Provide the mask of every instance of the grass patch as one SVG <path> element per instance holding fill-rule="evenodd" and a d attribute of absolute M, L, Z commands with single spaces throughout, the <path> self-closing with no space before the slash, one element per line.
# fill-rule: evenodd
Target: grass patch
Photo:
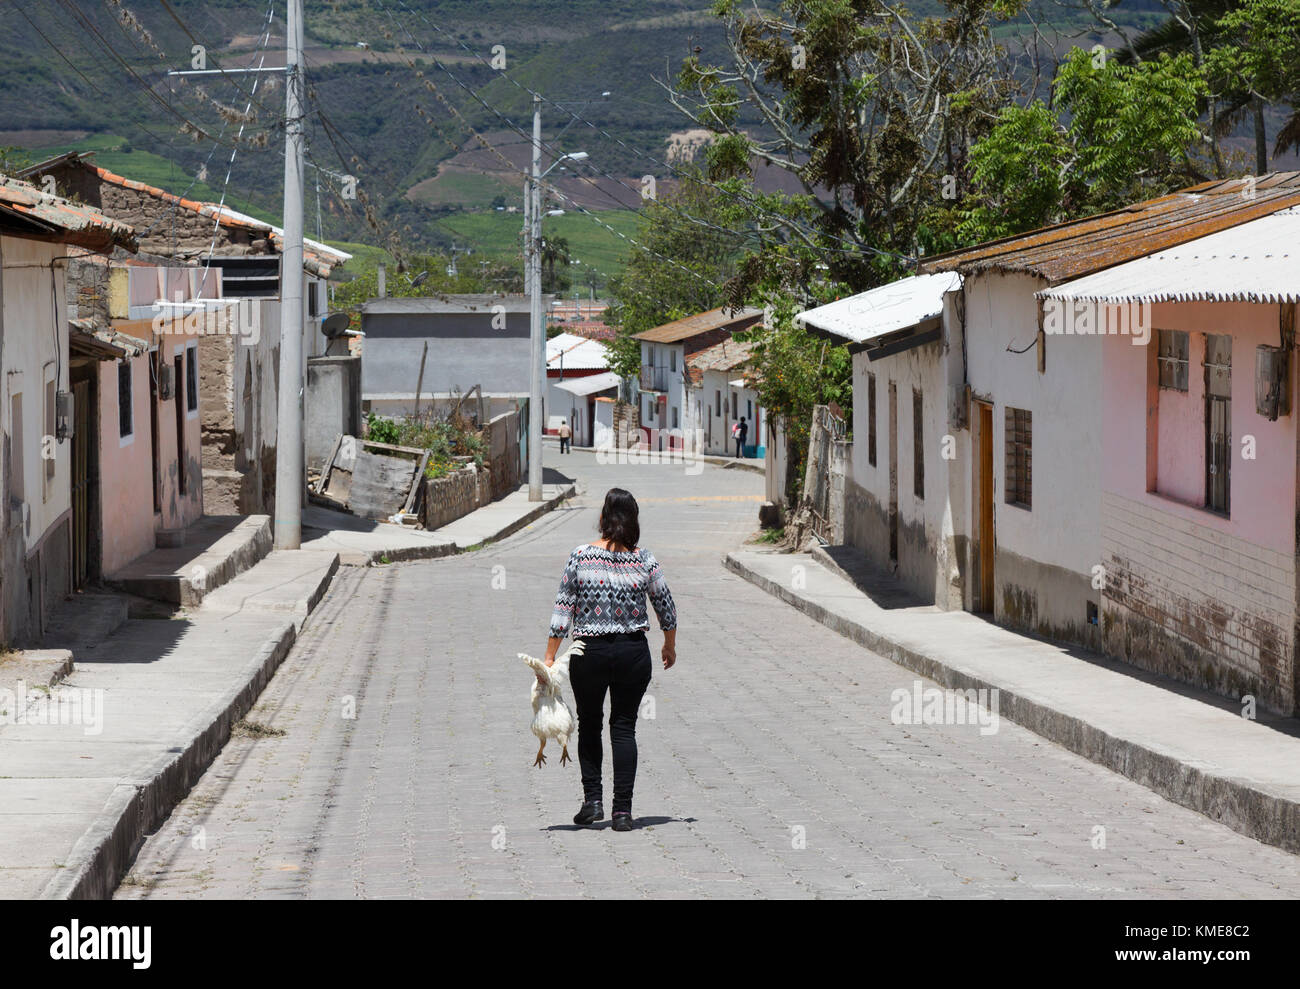
<path fill-rule="evenodd" d="M 244 719 L 235 724 L 232 729 L 232 735 L 240 737 L 259 738 L 282 737 L 286 735 L 285 731 L 265 724 L 261 722 Z"/>
<path fill-rule="evenodd" d="M 784 538 L 784 526 L 777 528 L 764 529 L 755 539 L 756 542 L 766 544 L 776 544 L 781 542 Z"/>

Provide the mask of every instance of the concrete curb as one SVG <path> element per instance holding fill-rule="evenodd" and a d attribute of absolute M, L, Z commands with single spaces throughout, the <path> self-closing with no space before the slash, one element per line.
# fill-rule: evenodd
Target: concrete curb
<path fill-rule="evenodd" d="M 234 724 L 249 711 L 291 649 L 312 611 L 323 598 L 339 566 L 337 555 L 303 600 L 297 601 L 250 661 L 232 681 L 225 693 L 189 722 L 179 733 L 179 744 L 163 751 L 139 778 L 119 783 L 93 823 L 75 844 L 62 870 L 43 889 L 40 899 L 109 899 L 130 867 L 147 834 L 157 828 L 185 796 L 228 742 Z"/>
<path fill-rule="evenodd" d="M 390 550 L 358 551 L 350 553 L 340 553 L 340 560 L 343 565 L 356 566 L 383 565 L 379 562 L 385 557 L 392 563 L 438 558 L 460 554 L 475 548 L 497 542 L 520 530 L 575 495 L 577 485 L 571 484 L 561 489 L 555 496 L 540 503 L 534 508 L 488 537 L 475 544 L 463 546 L 453 542 L 432 545 L 428 547 L 406 547 Z"/>
<path fill-rule="evenodd" d="M 1161 796 L 1264 843 L 1300 854 L 1300 803 L 1262 789 L 1247 780 L 1225 776 L 1183 761 L 1179 757 L 1103 731 L 1077 718 L 1019 694 L 999 683 L 990 683 L 888 639 L 865 626 L 838 615 L 757 572 L 730 553 L 723 559 L 724 567 L 773 596 L 789 604 L 825 626 L 897 664 L 951 689 L 998 689 L 999 714 L 1046 739 L 1150 789 Z"/>
<path fill-rule="evenodd" d="M 295 623 L 287 618 L 222 697 L 182 729 L 182 744 L 161 753 L 155 762 L 139 779 L 119 784 L 92 826 L 80 837 L 60 872 L 42 891 L 40 899 L 108 899 L 126 874 L 147 834 L 154 830 L 189 791 L 227 743 L 233 725 L 248 712 L 296 640 Z"/>

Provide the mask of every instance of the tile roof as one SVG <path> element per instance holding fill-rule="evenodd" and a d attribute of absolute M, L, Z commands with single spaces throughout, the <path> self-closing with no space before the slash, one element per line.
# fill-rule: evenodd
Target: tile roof
<path fill-rule="evenodd" d="M 1106 213 L 1053 226 L 921 260 L 920 272 L 957 271 L 967 273 L 990 271 L 1022 272 L 1039 275 L 1053 285 L 1148 255 L 1300 204 L 1300 171 L 1270 173 L 1256 178 L 1211 181 Z"/>
<path fill-rule="evenodd" d="M 703 350 L 688 356 L 686 362 L 688 368 L 701 372 L 710 371 L 730 371 L 743 366 L 749 362 L 753 346 L 751 342 L 728 338 Z"/>
<path fill-rule="evenodd" d="M 62 197 L 46 194 L 36 186 L 22 180 L 0 176 L 0 219 L 9 219 L 36 238 L 74 244 L 94 251 L 109 252 L 118 245 L 134 252 L 137 247 L 136 237 L 132 227 L 106 215 L 96 208 L 76 203 Z"/>
<path fill-rule="evenodd" d="M 716 329 L 747 321 L 751 323 L 756 322 L 763 316 L 763 309 L 747 308 L 736 311 L 730 311 L 723 307 L 686 317 L 651 329 L 635 335 L 635 339 L 656 343 L 674 343 Z"/>

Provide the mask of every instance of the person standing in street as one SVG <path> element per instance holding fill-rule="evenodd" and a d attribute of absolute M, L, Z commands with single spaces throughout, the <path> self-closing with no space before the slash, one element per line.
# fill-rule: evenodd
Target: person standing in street
<path fill-rule="evenodd" d="M 603 820 L 602 739 L 605 694 L 610 693 L 610 737 L 613 761 L 612 829 L 619 832 L 633 830 L 632 803 L 638 756 L 635 732 L 640 702 L 651 680 L 652 660 L 646 633 L 649 627 L 647 600 L 654 609 L 664 638 L 661 656 L 665 671 L 675 665 L 676 608 L 659 563 L 648 549 L 640 546 L 639 509 L 633 496 L 621 487 L 608 490 L 598 522 L 601 539 L 574 548 L 566 565 L 554 604 L 545 656 L 546 666 L 552 666 L 561 642 L 572 626 L 573 639 L 585 641 L 585 652 L 570 659 L 569 678 L 577 708 L 578 754 L 584 801 L 573 821 L 580 826 Z"/>
<path fill-rule="evenodd" d="M 558 432 L 560 443 L 560 453 L 565 454 L 570 452 L 571 438 L 571 430 L 567 423 L 567 420 L 562 419 Z"/>
<path fill-rule="evenodd" d="M 748 431 L 748 425 L 745 417 L 741 417 L 736 426 L 735 434 L 736 444 L 736 458 L 741 458 L 744 446 L 746 442 Z"/>

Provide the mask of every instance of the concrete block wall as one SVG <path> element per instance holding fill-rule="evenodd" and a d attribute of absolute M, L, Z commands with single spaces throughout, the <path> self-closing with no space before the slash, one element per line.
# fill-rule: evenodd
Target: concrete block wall
<path fill-rule="evenodd" d="M 1106 652 L 1138 666 L 1234 697 L 1252 693 L 1265 708 L 1289 715 L 1295 711 L 1295 677 L 1294 660 L 1296 581 L 1295 559 L 1152 505 L 1105 492 L 1102 507 L 1102 543 L 1106 582 L 1102 594 L 1103 641 Z"/>

